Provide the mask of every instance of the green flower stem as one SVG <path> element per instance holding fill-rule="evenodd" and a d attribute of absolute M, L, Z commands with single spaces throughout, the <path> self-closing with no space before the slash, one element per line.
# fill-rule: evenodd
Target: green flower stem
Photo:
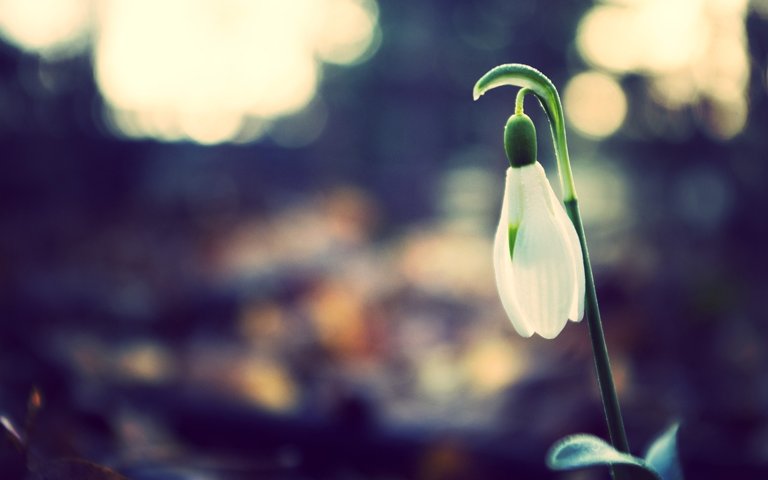
<path fill-rule="evenodd" d="M 584 261 L 585 281 L 585 310 L 597 373 L 597 378 L 608 426 L 611 443 L 617 450 L 630 454 L 629 447 L 613 377 L 601 320 L 596 292 L 595 284 L 587 247 L 586 239 L 577 200 L 573 198 L 564 202 L 566 210 L 575 228 L 581 247 Z"/>
<path fill-rule="evenodd" d="M 527 88 L 521 88 L 518 92 L 516 97 L 515 106 L 515 115 L 522 115 L 524 112 L 524 101 L 525 95 L 533 92 Z"/>
<path fill-rule="evenodd" d="M 473 95 L 476 100 L 487 91 L 498 86 L 507 85 L 523 87 L 516 100 L 516 109 L 521 108 L 523 97 L 530 92 L 536 95 L 548 116 L 556 154 L 559 175 L 565 208 L 575 228 L 582 250 L 586 284 L 585 313 L 587 320 L 596 368 L 599 386 L 611 442 L 615 449 L 629 454 L 629 448 L 613 378 L 602 326 L 591 265 L 585 235 L 578 204 L 567 147 L 563 110 L 557 90 L 551 81 L 539 71 L 526 65 L 518 64 L 509 64 L 496 67 L 479 79 L 474 88 Z M 620 473 L 617 468 L 614 472 L 614 478 L 619 478 Z"/>

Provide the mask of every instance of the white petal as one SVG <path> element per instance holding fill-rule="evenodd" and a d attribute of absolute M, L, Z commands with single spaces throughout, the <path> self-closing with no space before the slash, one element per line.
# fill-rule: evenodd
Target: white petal
<path fill-rule="evenodd" d="M 568 318 L 573 321 L 578 322 L 583 318 L 584 311 L 585 291 L 585 276 L 582 251 L 578 237 L 574 226 L 553 190 L 549 188 L 549 192 L 552 206 L 555 216 L 560 226 L 562 233 L 566 238 L 574 266 L 575 276 L 573 293 L 573 297 L 569 311 Z"/>
<path fill-rule="evenodd" d="M 521 207 L 520 202 L 521 198 L 519 169 L 508 168 L 506 177 L 505 188 L 499 223 L 494 240 L 493 259 L 497 287 L 503 307 L 516 331 L 523 337 L 529 337 L 533 335 L 534 331 L 527 319 L 522 313 L 518 304 L 516 293 L 516 282 L 513 276 L 512 262 L 509 246 L 509 226 L 511 217 L 513 226 L 519 222 Z"/>
<path fill-rule="evenodd" d="M 559 201 L 553 205 L 551 194 L 551 187 L 540 164 L 537 162 L 532 165 L 519 168 L 523 198 L 522 218 L 515 245 L 511 277 L 515 282 L 516 299 L 520 310 L 533 330 L 545 338 L 555 338 L 566 324 L 574 299 L 577 288 L 576 271 L 571 243 L 555 213 L 555 206 L 559 206 Z"/>

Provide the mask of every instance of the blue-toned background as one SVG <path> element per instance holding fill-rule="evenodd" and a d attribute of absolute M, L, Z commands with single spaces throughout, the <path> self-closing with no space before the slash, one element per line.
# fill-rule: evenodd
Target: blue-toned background
<path fill-rule="evenodd" d="M 110 466 L 134 479 L 386 479 L 607 478 L 605 471 L 558 477 L 544 468 L 545 451 L 557 438 L 581 431 L 606 437 L 585 324 L 570 324 L 556 340 L 518 338 L 502 311 L 494 286 L 490 252 L 506 167 L 500 134 L 514 103 L 515 88 L 497 89 L 473 103 L 471 87 L 490 67 L 509 62 L 529 63 L 551 77 L 563 97 L 570 147 L 607 335 L 631 446 L 640 455 L 654 435 L 679 419 L 681 454 L 688 478 L 762 478 L 768 474 L 768 363 L 765 297 L 768 293 L 767 116 L 768 3 L 763 0 L 524 1 L 226 0 L 2 0 L 0 12 L 0 413 L 22 430 L 30 390 L 40 388 L 44 403 L 30 436 L 37 464 L 64 457 L 83 458 Z M 541 161 L 557 185 L 546 116 L 530 98 L 525 107 L 538 126 Z M 23 461 L 5 436 L 0 447 L 0 471 L 23 478 Z"/>

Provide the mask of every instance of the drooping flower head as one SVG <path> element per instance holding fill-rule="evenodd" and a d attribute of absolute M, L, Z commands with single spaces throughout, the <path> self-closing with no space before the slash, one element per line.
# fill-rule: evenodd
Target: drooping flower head
<path fill-rule="evenodd" d="M 517 111 L 509 120 L 505 128 L 505 148 L 510 165 L 506 173 L 506 181 L 500 219 L 495 238 L 493 252 L 496 283 L 503 307 L 517 332 L 524 337 L 529 337 L 536 333 L 545 338 L 554 338 L 561 332 L 568 320 L 581 321 L 584 309 L 585 276 L 580 244 L 573 225 L 552 188 L 541 165 L 536 159 L 536 136 L 534 124 L 522 111 Z"/>
<path fill-rule="evenodd" d="M 490 70 L 477 81 L 473 89 L 475 101 L 488 90 L 503 85 L 522 87 L 517 96 L 515 115 L 509 119 L 505 132 L 505 149 L 511 165 L 507 173 L 501 216 L 494 244 L 494 261 L 497 285 L 505 310 L 517 331 L 527 337 L 537 333 L 546 338 L 554 338 L 564 327 L 568 319 L 579 321 L 583 315 L 586 303 L 587 319 L 599 386 L 611 443 L 614 450 L 595 448 L 595 442 L 584 441 L 585 435 L 573 435 L 565 448 L 563 443 L 549 458 L 550 469 L 578 468 L 599 463 L 613 464 L 618 455 L 632 459 L 613 378 L 601 321 L 594 281 L 567 148 L 564 114 L 556 87 L 545 75 L 528 65 L 512 63 L 498 66 Z M 527 93 L 534 93 L 549 119 L 563 198 L 563 205 L 557 200 L 536 158 L 535 130 L 532 123 L 523 113 L 523 101 Z M 647 469 L 651 475 L 660 475 L 648 459 L 627 462 Z M 663 472 L 669 472 L 670 451 L 675 456 L 673 447 L 665 447 Z M 627 472 L 621 468 L 612 468 L 612 478 L 624 478 Z M 573 461 L 583 451 L 589 451 L 589 461 Z M 678 467 L 672 475 L 680 477 Z M 665 445 L 675 444 L 664 439 Z M 601 455 L 598 450 L 609 452 Z"/>

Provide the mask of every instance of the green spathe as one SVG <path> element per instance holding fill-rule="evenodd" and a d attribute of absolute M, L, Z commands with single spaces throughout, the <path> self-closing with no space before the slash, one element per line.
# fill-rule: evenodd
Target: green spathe
<path fill-rule="evenodd" d="M 515 113 L 508 120 L 504 130 L 504 147 L 510 166 L 517 168 L 524 166 L 533 164 L 537 159 L 537 143 L 535 126 L 529 116 L 523 113 Z"/>

